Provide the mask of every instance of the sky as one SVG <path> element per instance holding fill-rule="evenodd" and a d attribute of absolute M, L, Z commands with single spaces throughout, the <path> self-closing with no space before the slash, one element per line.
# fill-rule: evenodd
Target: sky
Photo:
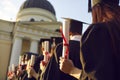
<path fill-rule="evenodd" d="M 88 0 L 48 0 L 53 6 L 56 12 L 56 14 L 57 20 L 62 22 L 63 21 L 62 17 L 75 19 L 81 21 L 89 23 L 91 23 L 91 13 L 88 13 Z M 18 12 L 21 5 L 25 0 L 1 0 L 0 3 L 0 19 L 11 21 L 15 21 L 16 20 L 16 16 Z"/>

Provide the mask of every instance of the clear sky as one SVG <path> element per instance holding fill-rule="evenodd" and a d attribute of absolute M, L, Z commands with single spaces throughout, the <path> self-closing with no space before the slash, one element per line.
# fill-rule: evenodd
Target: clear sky
<path fill-rule="evenodd" d="M 57 16 L 58 21 L 62 21 L 61 17 L 71 18 L 75 19 L 89 23 L 91 23 L 91 15 L 92 14 L 88 13 L 88 0 L 48 0 L 53 6 L 55 8 L 56 14 L 56 18 Z M 2 19 L 11 21 L 15 21 L 16 17 L 17 14 L 21 5 L 25 0 L 1 0 L 0 5 L 0 19 Z"/>

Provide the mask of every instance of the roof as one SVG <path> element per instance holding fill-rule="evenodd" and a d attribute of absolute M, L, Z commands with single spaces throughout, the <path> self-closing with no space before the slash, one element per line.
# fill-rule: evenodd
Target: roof
<path fill-rule="evenodd" d="M 55 15 L 56 15 L 54 8 L 50 2 L 46 0 L 26 0 L 22 5 L 20 8 L 20 10 L 22 10 L 28 8 L 41 8 L 49 11 Z"/>

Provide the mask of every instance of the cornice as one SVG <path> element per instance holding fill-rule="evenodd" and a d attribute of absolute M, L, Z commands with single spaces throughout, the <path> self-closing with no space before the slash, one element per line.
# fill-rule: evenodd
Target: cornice
<path fill-rule="evenodd" d="M 55 16 L 56 15 L 54 15 L 50 12 L 46 10 L 38 8 L 28 8 L 24 9 L 18 12 L 17 16 L 17 20 L 16 18 L 17 22 L 21 17 L 31 15 L 35 15 L 36 17 L 36 15 L 45 17 L 53 21 L 56 21 L 57 20 Z"/>
<path fill-rule="evenodd" d="M 14 34 L 12 35 L 24 38 L 34 39 L 35 40 L 39 40 L 41 38 L 50 38 L 52 36 L 57 37 L 60 36 L 58 37 L 62 36 L 59 34 L 61 33 L 55 32 L 54 28 L 53 30 L 48 29 L 50 28 L 45 28 L 41 27 L 38 25 L 32 25 L 28 24 L 30 25 L 26 24 L 28 25 L 18 24 L 14 27 L 17 29 L 14 30 Z M 49 25 L 48 24 L 48 26 L 49 26 Z"/>
<path fill-rule="evenodd" d="M 12 40 L 12 38 L 11 33 L 0 31 L 0 40 Z"/>

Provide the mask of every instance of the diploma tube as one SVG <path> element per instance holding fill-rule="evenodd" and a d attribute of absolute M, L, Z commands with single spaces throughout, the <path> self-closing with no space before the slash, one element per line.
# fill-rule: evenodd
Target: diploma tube
<path fill-rule="evenodd" d="M 12 67 L 10 65 L 8 68 L 8 77 L 10 77 L 12 73 Z"/>
<path fill-rule="evenodd" d="M 28 78 L 31 78 L 30 71 L 31 65 L 31 61 L 32 60 L 28 61 L 27 68 L 26 67 L 27 70 Z"/>
<path fill-rule="evenodd" d="M 45 52 L 49 52 L 49 41 L 45 41 Z"/>
<path fill-rule="evenodd" d="M 44 56 L 44 62 L 48 62 L 49 49 L 49 41 L 45 41 L 44 44 L 45 48 L 44 46 L 44 54 L 43 52 Z"/>
<path fill-rule="evenodd" d="M 44 50 L 44 42 L 42 42 L 42 53 Z"/>
<path fill-rule="evenodd" d="M 20 70 L 22 70 L 21 64 L 22 62 L 22 56 L 19 56 L 19 63 L 17 71 L 17 75 L 18 75 Z"/>
<path fill-rule="evenodd" d="M 31 59 L 30 63 L 31 67 L 33 67 L 35 62 L 35 55 L 31 55 Z"/>
<path fill-rule="evenodd" d="M 8 72 L 9 72 L 13 71 L 11 70 L 11 66 L 8 67 Z"/>
<path fill-rule="evenodd" d="M 19 56 L 19 63 L 17 71 L 17 75 L 19 72 L 19 70 L 22 70 L 22 66 L 21 68 L 22 64 L 22 56 Z"/>
<path fill-rule="evenodd" d="M 67 59 L 69 55 L 67 55 L 69 54 L 65 52 L 68 50 L 69 38 L 69 27 L 70 21 L 67 19 L 65 19 L 63 23 L 62 32 L 63 30 L 63 37 L 64 35 L 63 40 L 63 46 L 62 57 L 67 57 Z"/>
<path fill-rule="evenodd" d="M 44 53 L 44 57 L 43 61 L 46 62 L 48 61 L 47 55 L 45 51 Z"/>
<path fill-rule="evenodd" d="M 33 67 L 35 62 L 35 55 L 31 55 L 30 66 L 28 67 Z M 31 78 L 30 72 L 28 70 L 28 78 Z"/>
<path fill-rule="evenodd" d="M 12 64 L 12 72 L 15 72 L 15 66 L 16 65 Z"/>
<path fill-rule="evenodd" d="M 22 56 L 19 56 L 19 66 L 21 66 L 22 60 Z"/>

